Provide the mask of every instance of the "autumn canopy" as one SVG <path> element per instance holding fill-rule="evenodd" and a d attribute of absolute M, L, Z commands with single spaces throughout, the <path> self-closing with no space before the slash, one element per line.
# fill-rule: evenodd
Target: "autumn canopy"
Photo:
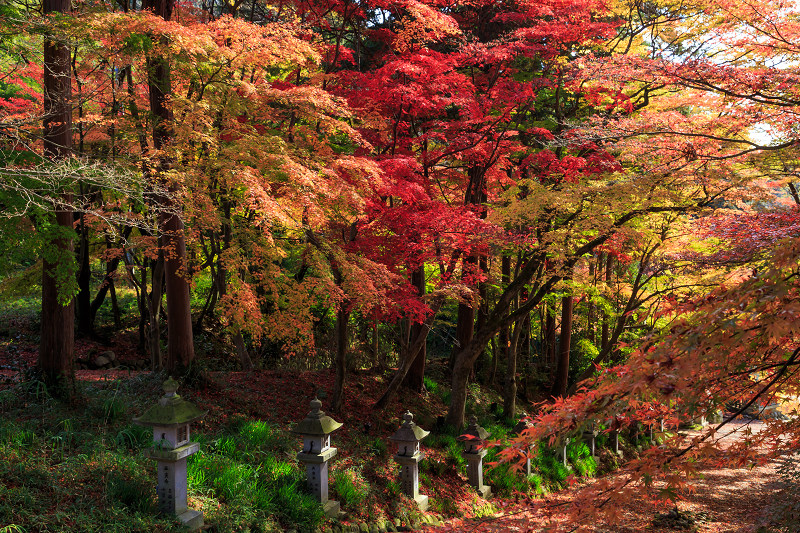
<path fill-rule="evenodd" d="M 500 455 L 517 461 L 533 440 L 551 441 L 597 423 L 609 431 L 637 422 L 690 420 L 721 409 L 733 414 L 800 395 L 800 279 L 800 199 L 795 183 L 800 172 L 800 13 L 793 2 L 630 0 L 469 0 L 228 0 L 45 0 L 0 5 L 0 288 L 41 285 L 42 309 L 39 366 L 44 381 L 66 399 L 74 395 L 75 338 L 96 336 L 98 310 L 112 304 L 116 329 L 124 330 L 116 293 L 132 293 L 131 329 L 152 368 L 184 376 L 204 357 L 194 342 L 199 331 L 213 331 L 241 370 L 334 368 L 331 410 L 342 409 L 349 372 L 372 368 L 388 375 L 375 408 L 386 408 L 404 388 L 424 389 L 427 363 L 445 366 L 449 392 L 446 424 L 464 427 L 473 382 L 499 392 L 505 418 L 518 420 L 522 403 L 541 402 L 532 426 Z M 591 516 L 633 496 L 638 482 L 682 484 L 693 460 L 711 453 L 715 438 L 712 431 L 683 447 L 652 448 L 629 465 L 630 476 L 587 499 L 580 512 Z M 800 441 L 800 423 L 774 420 L 757 438 L 778 448 Z M 730 459 L 745 465 L 756 448 L 750 440 L 731 450 Z"/>

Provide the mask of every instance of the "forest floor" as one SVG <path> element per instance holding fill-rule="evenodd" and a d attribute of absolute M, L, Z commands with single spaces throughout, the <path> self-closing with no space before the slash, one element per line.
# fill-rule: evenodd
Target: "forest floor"
<path fill-rule="evenodd" d="M 208 372 L 208 381 L 183 391 L 185 396 L 210 412 L 197 429 L 209 435 L 223 435 L 236 419 L 265 420 L 286 432 L 307 413 L 309 399 L 321 396 L 324 410 L 332 392 L 333 372 L 282 370 L 247 373 L 222 371 Z M 678 506 L 681 513 L 695 518 L 695 525 L 683 531 L 712 532 L 750 531 L 755 532 L 800 531 L 774 526 L 776 519 L 797 497 L 779 473 L 781 460 L 772 460 L 751 468 L 724 468 L 710 463 L 699 469 L 703 475 L 684 492 Z M 363 371 L 351 374 L 348 379 L 345 407 L 340 413 L 328 413 L 346 424 L 333 438 L 340 452 L 335 460 L 337 469 L 360 468 L 364 461 L 379 459 L 381 466 L 364 471 L 365 478 L 378 494 L 379 478 L 392 477 L 391 458 L 378 445 L 396 430 L 402 411 L 409 409 L 416 414 L 415 420 L 425 429 L 434 429 L 438 418 L 445 413 L 445 386 L 418 395 L 404 392 L 379 416 L 370 408 L 388 382 L 389 374 Z M 561 511 L 570 501 L 572 492 L 568 489 L 529 499 L 517 496 L 484 501 L 467 488 L 464 473 L 442 467 L 441 471 L 428 471 L 421 490 L 437 503 L 437 514 L 447 521 L 435 531 L 516 532 L 547 531 L 545 524 L 566 525 L 567 515 Z M 614 526 L 600 524 L 587 526 L 584 530 L 602 533 L 665 532 L 682 530 L 677 527 L 655 527 L 652 520 L 660 513 L 668 513 L 669 507 L 654 505 L 656 486 L 650 495 L 643 490 L 641 499 L 630 502 Z M 26 376 L 21 370 L 35 363 L 36 348 L 32 338 L 6 333 L 0 340 L 0 390 L 14 388 Z M 77 371 L 77 379 L 111 391 L 116 382 L 137 378 L 147 380 L 148 372 L 123 368 Z M 122 365 L 137 358 L 132 342 L 118 338 L 114 348 Z M 738 420 L 733 426 L 738 430 L 721 440 L 722 447 L 743 434 L 747 427 L 757 432 L 763 421 Z M 491 411 L 489 403 L 497 399 L 473 390 L 471 407 L 489 417 Z M 445 442 L 438 449 L 428 448 L 429 459 L 435 464 L 453 462 Z M 78 341 L 77 356 L 86 359 L 104 348 L 87 341 Z M 367 503 L 382 506 L 376 515 L 390 517 L 394 511 L 381 495 Z M 376 510 L 350 512 L 351 523 L 368 522 Z M 156 399 L 156 382 L 145 393 Z M 123 417 L 133 416 L 139 408 L 131 406 Z M 479 515 L 483 518 L 460 518 Z"/>
<path fill-rule="evenodd" d="M 701 533 L 753 532 L 760 533 L 784 532 L 793 533 L 800 531 L 797 510 L 797 489 L 788 485 L 781 473 L 784 467 L 792 465 L 787 458 L 771 459 L 762 454 L 758 465 L 747 468 L 721 467 L 716 461 L 699 467 L 700 477 L 692 482 L 680 495 L 680 500 L 677 504 L 678 516 L 689 517 L 690 524 L 676 519 L 670 508 L 654 504 L 658 486 L 642 490 L 642 497 L 628 502 L 615 525 L 602 524 L 584 525 L 579 531 L 603 533 L 667 533 L 677 531 L 690 531 Z M 436 531 L 459 531 L 480 533 L 523 532 L 545 532 L 550 530 L 542 524 L 558 525 L 568 531 L 567 522 L 569 515 L 558 511 L 571 501 L 572 490 L 565 490 L 533 502 L 509 506 L 498 516 L 475 520 L 454 520 Z M 727 426 L 718 442 L 721 452 L 749 431 L 756 433 L 765 425 L 763 421 L 738 418 Z M 665 519 L 661 527 L 654 524 L 654 518 L 660 515 Z M 685 434 L 689 439 L 700 432 L 690 431 Z"/>

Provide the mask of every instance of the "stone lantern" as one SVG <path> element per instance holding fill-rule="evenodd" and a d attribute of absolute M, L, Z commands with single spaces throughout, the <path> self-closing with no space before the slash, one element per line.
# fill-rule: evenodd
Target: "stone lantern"
<path fill-rule="evenodd" d="M 582 435 L 584 442 L 588 445 L 592 458 L 598 459 L 596 447 L 596 439 L 599 433 L 594 422 L 590 426 L 584 429 Z"/>
<path fill-rule="evenodd" d="M 514 434 L 518 436 L 522 434 L 526 429 L 532 427 L 532 424 L 526 413 L 523 413 L 523 416 L 513 429 Z M 524 469 L 525 475 L 528 476 L 532 475 L 531 461 L 530 457 L 531 447 L 528 447 L 526 451 L 527 452 L 525 460 Z"/>
<path fill-rule="evenodd" d="M 557 454 L 561 459 L 563 466 L 567 467 L 569 466 L 568 461 L 567 449 L 569 444 L 571 443 L 571 438 L 566 437 L 562 439 L 564 440 L 559 440 L 557 444 Z"/>
<path fill-rule="evenodd" d="M 321 409 L 321 401 L 316 398 L 311 401 L 311 410 L 306 417 L 291 430 L 303 438 L 303 450 L 297 454 L 298 461 L 305 464 L 307 477 L 307 487 L 322 505 L 326 516 L 333 518 L 338 517 L 340 506 L 339 502 L 328 499 L 328 461 L 337 454 L 337 449 L 330 447 L 330 434 L 340 428 L 343 424 L 326 415 Z"/>
<path fill-rule="evenodd" d="M 468 464 L 468 478 L 469 484 L 475 488 L 481 495 L 482 497 L 487 498 L 491 496 L 491 488 L 483 483 L 482 461 L 487 452 L 484 446 L 486 439 L 490 436 L 489 432 L 477 424 L 477 417 L 473 415 L 470 420 L 470 425 L 466 428 L 465 433 L 458 437 L 457 440 L 463 442 L 464 450 L 463 454 Z"/>
<path fill-rule="evenodd" d="M 135 424 L 153 427 L 154 446 L 146 451 L 146 456 L 157 461 L 157 490 L 160 513 L 174 515 L 187 527 L 194 530 L 203 526 L 203 512 L 188 509 L 187 496 L 187 457 L 199 451 L 199 444 L 190 442 L 190 423 L 203 417 L 207 413 L 176 394 L 178 383 L 171 378 L 163 383 L 164 396 L 157 404 L 146 411 L 142 416 L 132 419 Z"/>
<path fill-rule="evenodd" d="M 402 491 L 416 502 L 421 511 L 425 511 L 428 507 L 428 496 L 419 494 L 419 461 L 424 458 L 424 453 L 420 451 L 420 441 L 430 433 L 417 426 L 413 421 L 413 414 L 407 410 L 403 416 L 404 421 L 400 428 L 389 439 L 397 444 L 398 450 L 393 459 L 401 466 L 401 485 Z"/>
<path fill-rule="evenodd" d="M 612 453 L 620 457 L 623 457 L 623 453 L 619 446 L 619 431 L 615 429 L 611 432 L 612 442 L 612 449 L 613 447 Z"/>

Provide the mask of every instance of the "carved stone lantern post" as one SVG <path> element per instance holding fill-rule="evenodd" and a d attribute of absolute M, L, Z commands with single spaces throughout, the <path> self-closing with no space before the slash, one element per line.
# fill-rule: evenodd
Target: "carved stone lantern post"
<path fill-rule="evenodd" d="M 586 442 L 590 450 L 591 456 L 596 459 L 598 459 L 596 448 L 596 439 L 599 433 L 595 426 L 594 421 L 589 427 L 585 428 L 582 434 L 584 442 Z"/>
<path fill-rule="evenodd" d="M 428 507 L 429 500 L 428 496 L 419 494 L 419 461 L 424 458 L 424 454 L 420 449 L 420 442 L 430 433 L 413 423 L 413 414 L 407 410 L 403 416 L 404 421 L 400 428 L 389 438 L 399 446 L 394 460 L 401 465 L 401 486 L 403 493 L 415 501 L 421 511 L 425 511 Z"/>
<path fill-rule="evenodd" d="M 469 484 L 475 488 L 481 495 L 482 497 L 487 498 L 491 496 L 491 488 L 483 483 L 483 477 L 482 462 L 487 450 L 483 447 L 490 434 L 487 430 L 477 424 L 477 418 L 473 415 L 470 419 L 470 425 L 466 428 L 465 433 L 456 439 L 463 442 L 464 448 L 463 454 L 468 464 L 468 478 Z"/>
<path fill-rule="evenodd" d="M 558 441 L 557 447 L 558 445 L 557 454 L 560 456 L 563 466 L 567 467 L 569 466 L 568 461 L 567 449 L 569 444 L 571 443 L 571 438 L 566 437 L 562 440 Z"/>
<path fill-rule="evenodd" d="M 521 435 L 524 431 L 532 426 L 530 420 L 524 412 L 523 416 L 520 420 L 515 426 L 513 430 L 517 436 Z M 524 471 L 526 476 L 530 476 L 532 473 L 531 462 L 530 458 L 531 446 L 526 449 L 527 454 L 525 460 Z"/>
<path fill-rule="evenodd" d="M 187 457 L 199 451 L 199 444 L 190 442 L 190 423 L 203 417 L 206 413 L 176 394 L 178 383 L 172 379 L 168 379 L 163 385 L 165 394 L 156 405 L 147 410 L 142 416 L 132 419 L 135 424 L 153 427 L 154 446 L 146 452 L 146 456 L 157 461 L 157 490 L 160 513 L 174 515 L 188 528 L 194 530 L 203 526 L 203 516 L 202 511 L 188 509 L 187 494 Z"/>
<path fill-rule="evenodd" d="M 623 453 L 619 446 L 619 431 L 615 429 L 611 431 L 613 453 L 619 457 L 623 457 Z"/>
<path fill-rule="evenodd" d="M 322 505 L 326 516 L 333 518 L 338 517 L 340 506 L 339 502 L 328 499 L 328 461 L 337 454 L 337 449 L 330 446 L 330 434 L 334 431 L 339 429 L 343 424 L 326 415 L 321 409 L 321 401 L 316 398 L 311 401 L 311 410 L 303 421 L 297 424 L 291 431 L 303 437 L 303 450 L 297 454 L 297 460 L 306 465 L 307 483 L 308 488 Z"/>

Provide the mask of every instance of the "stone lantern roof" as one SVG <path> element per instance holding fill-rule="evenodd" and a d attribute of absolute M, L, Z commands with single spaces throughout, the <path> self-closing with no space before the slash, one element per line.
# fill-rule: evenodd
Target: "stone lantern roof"
<path fill-rule="evenodd" d="M 458 441 L 466 442 L 483 441 L 489 437 L 490 433 L 484 428 L 478 425 L 477 421 L 477 417 L 473 415 L 470 419 L 470 424 L 462 435 L 457 438 Z"/>
<path fill-rule="evenodd" d="M 297 434 L 314 436 L 323 435 L 327 435 L 339 429 L 343 424 L 326 415 L 321 409 L 322 403 L 317 397 L 311 403 L 311 410 L 308 414 L 305 419 L 298 423 L 291 431 Z"/>
<path fill-rule="evenodd" d="M 418 426 L 413 421 L 413 416 L 411 412 L 407 410 L 403 416 L 404 421 L 400 428 L 389 439 L 393 441 L 404 442 L 418 442 L 425 438 L 430 432 L 425 430 Z"/>
<path fill-rule="evenodd" d="M 151 407 L 141 416 L 133 419 L 133 422 L 145 426 L 162 426 L 167 427 L 180 425 L 189 423 L 206 415 L 208 411 L 203 411 L 192 403 L 185 400 L 175 393 L 178 387 L 178 382 L 171 378 L 164 382 L 163 387 L 165 394 L 156 405 Z"/>

